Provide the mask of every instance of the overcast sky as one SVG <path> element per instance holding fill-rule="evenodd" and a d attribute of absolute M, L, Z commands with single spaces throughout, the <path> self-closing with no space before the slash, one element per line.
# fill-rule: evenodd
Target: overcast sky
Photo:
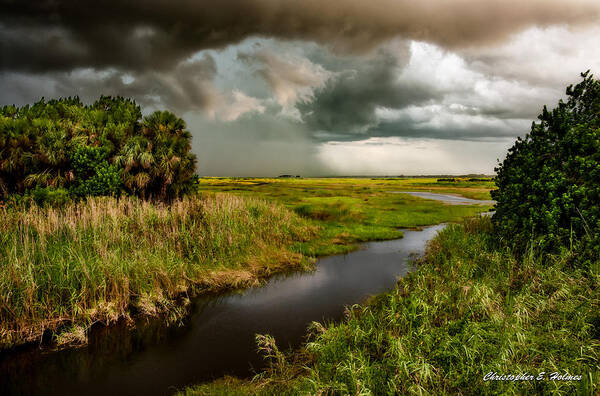
<path fill-rule="evenodd" d="M 166 108 L 184 117 L 193 136 L 193 150 L 198 156 L 198 172 L 203 175 L 271 176 L 280 174 L 323 175 L 388 175 L 490 173 L 517 136 L 526 134 L 545 103 L 553 108 L 569 84 L 578 82 L 580 72 L 590 69 L 600 77 L 600 0 L 337 0 L 326 2 L 318 0 L 158 0 L 118 1 L 42 0 L 38 1 L 0 0 L 0 105 L 33 103 L 41 97 L 78 96 L 88 103 L 102 94 L 134 97 L 146 113 Z"/>

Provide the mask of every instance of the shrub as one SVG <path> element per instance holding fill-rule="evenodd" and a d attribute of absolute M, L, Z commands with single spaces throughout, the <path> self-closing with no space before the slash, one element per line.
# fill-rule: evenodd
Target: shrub
<path fill-rule="evenodd" d="M 143 118 L 140 108 L 133 100 L 103 96 L 92 105 L 86 106 L 77 98 L 67 98 L 47 101 L 43 99 L 34 104 L 21 107 L 7 106 L 0 108 L 0 200 L 16 193 L 22 195 L 37 188 L 66 189 L 74 197 L 120 194 L 121 191 L 144 198 L 167 200 L 179 197 L 192 188 L 196 162 L 196 158 L 191 152 L 191 134 L 185 130 L 186 126 L 184 121 L 168 111 L 158 111 Z"/>
<path fill-rule="evenodd" d="M 122 187 L 122 171 L 116 164 L 110 165 L 107 159 L 108 150 L 104 148 L 98 147 L 80 146 L 71 158 L 74 176 L 74 182 L 70 190 L 73 195 L 78 197 L 91 196 L 106 196 L 117 195 L 120 191 Z"/>
<path fill-rule="evenodd" d="M 549 111 L 545 106 L 537 124 L 533 123 L 531 131 L 524 139 L 518 138 L 505 159 L 496 169 L 497 173 L 496 184 L 498 189 L 491 194 L 497 202 L 495 214 L 493 218 L 496 228 L 503 237 L 523 252 L 527 244 L 535 239 L 546 253 L 556 251 L 563 247 L 581 247 L 587 260 L 598 261 L 600 249 L 600 119 L 600 83 L 588 72 L 582 74 L 583 81 L 575 86 L 569 86 L 566 91 L 568 98 L 567 103 L 561 100 L 555 110 Z"/>
<path fill-rule="evenodd" d="M 69 202 L 70 202 L 69 193 L 68 191 L 62 188 L 57 189 L 50 187 L 40 188 L 42 187 L 38 187 L 31 191 L 30 197 L 33 201 L 40 206 L 62 206 Z"/>

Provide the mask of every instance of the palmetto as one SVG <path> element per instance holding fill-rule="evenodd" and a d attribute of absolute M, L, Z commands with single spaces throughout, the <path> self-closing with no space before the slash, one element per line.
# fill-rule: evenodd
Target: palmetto
<path fill-rule="evenodd" d="M 114 194 L 114 188 L 103 189 L 101 185 L 114 184 L 115 172 L 120 175 L 120 191 L 146 198 L 169 200 L 180 195 L 190 184 L 195 171 L 196 158 L 190 151 L 191 134 L 185 130 L 185 122 L 168 111 L 156 112 L 142 119 L 141 110 L 134 101 L 118 97 L 102 97 L 92 105 L 84 106 L 78 98 L 70 98 L 38 102 L 24 107 L 6 106 L 0 109 L 0 197 L 12 194 L 23 194 L 35 188 L 64 189 L 77 196 L 86 191 L 93 191 L 94 195 L 106 193 Z M 85 162 L 85 156 L 75 161 L 75 155 L 102 153 L 102 158 L 96 158 L 98 171 L 94 173 Z M 74 164 L 85 167 L 85 171 L 76 168 Z M 84 189 L 77 187 L 87 183 Z M 88 183 L 101 183 L 94 186 Z"/>
<path fill-rule="evenodd" d="M 151 136 L 153 140 L 153 160 L 155 165 L 150 171 L 154 181 L 154 192 L 158 194 L 158 198 L 162 200 L 178 195 L 184 187 L 185 182 L 191 179 L 194 173 L 195 165 L 195 156 L 189 153 L 190 149 L 191 134 L 185 130 L 185 122 L 170 112 L 164 111 L 154 113 L 144 119 L 143 129 L 145 136 Z"/>

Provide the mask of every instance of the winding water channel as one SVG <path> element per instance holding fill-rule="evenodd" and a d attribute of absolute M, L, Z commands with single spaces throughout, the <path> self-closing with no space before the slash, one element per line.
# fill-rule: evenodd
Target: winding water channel
<path fill-rule="evenodd" d="M 243 292 L 196 298 L 193 303 L 191 315 L 182 326 L 166 326 L 159 319 L 140 323 L 133 331 L 125 324 L 107 327 L 99 326 L 91 330 L 88 345 L 82 348 L 52 351 L 30 346 L 0 353 L 0 395 L 60 395 L 69 394 L 102 395 L 161 395 L 170 394 L 186 386 L 227 375 L 252 376 L 264 363 L 257 351 L 254 334 L 272 334 L 281 349 L 298 347 L 305 339 L 307 326 L 314 321 L 336 321 L 341 319 L 346 306 L 363 302 L 368 297 L 392 288 L 398 278 L 404 276 L 410 269 L 410 258 L 423 252 L 426 244 L 445 225 L 435 225 L 420 230 L 405 230 L 403 239 L 365 243 L 360 250 L 345 255 L 331 256 L 318 260 L 315 272 L 299 272 L 273 277 L 264 286 L 247 289 Z M 474 201 L 441 194 L 408 192 L 421 198 L 440 200 L 450 204 L 465 204 Z"/>
<path fill-rule="evenodd" d="M 493 200 L 480 200 L 472 199 L 456 195 L 445 194 L 426 192 L 395 191 L 390 191 L 390 193 L 399 194 L 406 194 L 414 196 L 420 198 L 432 200 L 441 201 L 448 204 L 459 205 L 471 205 L 475 204 L 482 205 L 492 205 L 497 202 Z"/>

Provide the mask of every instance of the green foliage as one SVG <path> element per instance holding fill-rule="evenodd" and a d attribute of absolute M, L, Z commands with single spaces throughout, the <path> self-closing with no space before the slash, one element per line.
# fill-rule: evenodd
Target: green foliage
<path fill-rule="evenodd" d="M 21 107 L 5 106 L 0 109 L 0 200 L 12 194 L 23 194 L 36 188 L 65 189 L 74 197 L 118 194 L 122 191 L 145 198 L 168 200 L 179 197 L 192 189 L 196 158 L 190 151 L 191 134 L 185 130 L 185 122 L 168 111 L 156 112 L 142 119 L 140 107 L 133 100 L 103 96 L 88 107 L 77 98 L 66 98 L 47 101 L 43 99 L 34 104 Z"/>
<path fill-rule="evenodd" d="M 74 178 L 74 182 L 70 190 L 72 194 L 79 197 L 92 196 L 105 196 L 116 195 L 119 193 L 122 183 L 122 171 L 116 164 L 110 165 L 107 159 L 108 154 L 108 150 L 98 147 L 80 146 L 71 158 L 71 163 L 73 167 Z"/>
<path fill-rule="evenodd" d="M 37 205 L 44 206 L 48 205 L 51 206 L 62 206 L 67 203 L 71 201 L 69 197 L 69 192 L 63 188 L 57 188 L 47 187 L 43 188 L 41 187 L 37 187 L 31 191 L 30 196 Z"/>
<path fill-rule="evenodd" d="M 583 81 L 577 85 L 567 87 L 568 102 L 560 101 L 557 108 L 551 111 L 544 107 L 539 123 L 533 123 L 530 133 L 523 139 L 519 138 L 513 147 L 509 149 L 506 159 L 497 169 L 496 183 L 499 188 L 491 194 L 497 202 L 494 222 L 499 233 L 522 252 L 532 240 L 539 241 L 543 249 L 548 252 L 575 245 L 580 246 L 587 264 L 597 262 L 600 257 L 600 82 L 591 75 L 587 72 L 582 74 Z"/>
<path fill-rule="evenodd" d="M 151 195 L 162 200 L 167 200 L 179 196 L 190 190 L 194 182 L 195 156 L 190 153 L 191 147 L 191 134 L 185 130 L 185 122 L 168 111 L 156 112 L 144 118 L 141 128 L 141 134 L 125 143 L 115 158 L 116 162 L 124 168 L 124 184 L 127 191 L 144 197 Z"/>

